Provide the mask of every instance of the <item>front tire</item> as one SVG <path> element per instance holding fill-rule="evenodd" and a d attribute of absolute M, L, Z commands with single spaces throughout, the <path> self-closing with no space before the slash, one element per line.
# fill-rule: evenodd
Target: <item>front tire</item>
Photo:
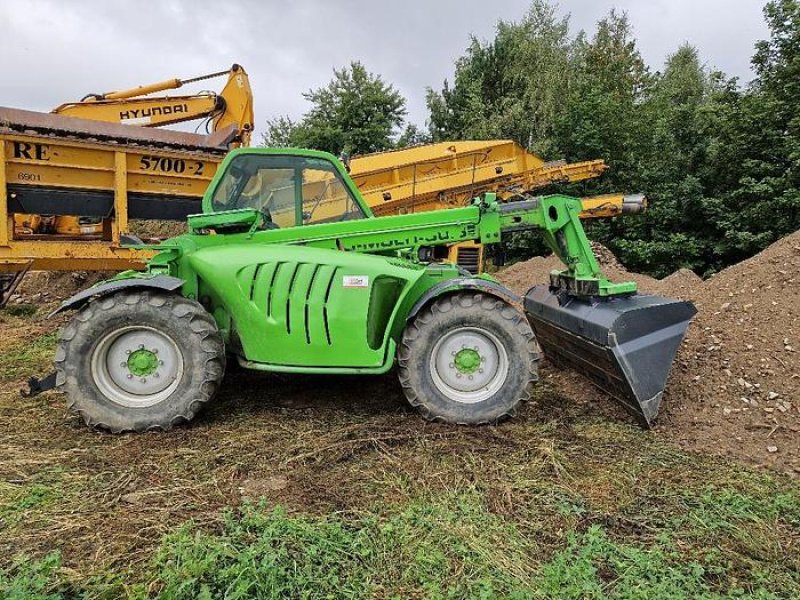
<path fill-rule="evenodd" d="M 427 419 L 459 424 L 481 424 L 496 423 L 514 415 L 520 402 L 529 398 L 531 384 L 538 380 L 539 348 L 528 321 L 519 311 L 505 301 L 482 293 L 462 292 L 437 299 L 421 311 L 405 330 L 398 356 L 400 381 L 407 399 Z"/>
<path fill-rule="evenodd" d="M 168 430 L 177 424 L 191 420 L 203 406 L 214 397 L 224 375 L 225 363 L 224 345 L 214 319 L 199 303 L 177 295 L 150 291 L 118 292 L 90 302 L 77 313 L 62 331 L 56 352 L 57 385 L 66 392 L 69 410 L 80 415 L 87 425 L 110 430 L 116 433 L 125 431 Z"/>

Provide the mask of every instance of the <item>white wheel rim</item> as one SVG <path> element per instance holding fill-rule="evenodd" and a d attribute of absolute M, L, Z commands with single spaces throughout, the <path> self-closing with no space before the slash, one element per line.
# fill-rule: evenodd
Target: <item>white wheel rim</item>
<path fill-rule="evenodd" d="M 131 408 L 144 408 L 159 403 L 171 395 L 180 383 L 184 370 L 183 356 L 174 340 L 163 332 L 146 326 L 129 326 L 113 331 L 101 339 L 93 350 L 91 360 L 91 371 L 94 382 L 104 396 L 119 405 Z"/>
<path fill-rule="evenodd" d="M 484 329 L 473 327 L 462 327 L 450 331 L 441 337 L 435 344 L 430 357 L 430 373 L 434 384 L 441 393 L 454 401 L 467 404 L 472 404 L 483 401 L 493 396 L 506 381 L 509 370 L 509 362 L 507 353 L 502 343 L 494 334 Z"/>

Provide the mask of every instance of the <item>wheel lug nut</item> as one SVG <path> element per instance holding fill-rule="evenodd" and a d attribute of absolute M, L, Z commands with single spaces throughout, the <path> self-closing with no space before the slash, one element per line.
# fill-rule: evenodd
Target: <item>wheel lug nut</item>
<path fill-rule="evenodd" d="M 156 378 L 159 378 L 160 376 L 161 375 L 157 372 L 152 375 Z"/>
<path fill-rule="evenodd" d="M 473 376 L 471 375 L 469 375 L 468 378 L 469 380 L 473 380 Z"/>
<path fill-rule="evenodd" d="M 133 352 L 129 349 L 124 352 L 129 355 Z"/>
<path fill-rule="evenodd" d="M 126 379 L 132 379 L 133 377 L 133 375 L 132 374 L 128 374 L 126 377 L 128 378 Z"/>
<path fill-rule="evenodd" d="M 146 378 L 141 378 L 141 383 L 146 383 L 147 379 L 146 381 Z"/>
<path fill-rule="evenodd" d="M 156 348 L 155 347 L 152 351 L 153 354 L 158 354 L 158 349 Z"/>
<path fill-rule="evenodd" d="M 140 344 L 139 347 L 139 349 L 143 349 L 145 348 L 144 344 Z"/>
<path fill-rule="evenodd" d="M 483 369 L 479 369 L 478 373 L 479 372 L 481 375 L 484 371 Z"/>
<path fill-rule="evenodd" d="M 120 367 L 124 368 L 127 367 L 127 363 L 125 362 L 121 362 L 120 365 Z"/>
<path fill-rule="evenodd" d="M 456 376 L 457 378 L 461 378 L 463 376 L 459 373 L 457 373 Z"/>
<path fill-rule="evenodd" d="M 454 363 L 449 363 L 449 368 L 452 368 L 450 369 L 454 368 Z"/>
<path fill-rule="evenodd" d="M 164 361 L 162 360 L 160 360 L 159 363 L 160 366 L 163 366 L 164 365 Z"/>

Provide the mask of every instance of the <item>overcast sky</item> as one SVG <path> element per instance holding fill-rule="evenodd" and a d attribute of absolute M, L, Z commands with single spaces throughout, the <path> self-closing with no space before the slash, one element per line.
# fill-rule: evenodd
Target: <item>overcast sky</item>
<path fill-rule="evenodd" d="M 424 125 L 426 114 L 424 99 L 426 86 L 439 88 L 444 79 L 452 77 L 454 60 L 467 48 L 469 34 L 491 40 L 497 19 L 518 20 L 525 14 L 529 0 L 405 0 L 388 2 L 375 0 L 164 0 L 145 2 L 110 0 L 0 0 L 0 61 L 4 72 L 0 86 L 0 105 L 46 111 L 63 102 L 79 99 L 88 93 L 131 87 L 174 77 L 185 78 L 227 68 L 236 61 L 247 69 L 254 90 L 257 130 L 262 130 L 265 119 L 282 113 L 298 118 L 307 107 L 300 93 L 329 82 L 333 68 L 358 60 L 393 84 L 408 98 L 409 120 Z M 749 62 L 755 42 L 768 36 L 761 12 L 764 0 L 561 0 L 560 12 L 571 15 L 571 29 L 593 31 L 595 23 L 613 7 L 627 11 L 643 56 L 652 69 L 660 69 L 666 56 L 685 41 L 697 46 L 706 64 L 747 81 L 752 77 Z M 214 80 L 196 89 L 221 89 L 224 80 Z"/>

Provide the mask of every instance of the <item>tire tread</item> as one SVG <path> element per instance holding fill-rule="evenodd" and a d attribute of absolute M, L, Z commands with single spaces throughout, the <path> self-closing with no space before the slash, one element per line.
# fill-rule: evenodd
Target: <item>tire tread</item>
<path fill-rule="evenodd" d="M 531 385 L 538 380 L 538 362 L 540 358 L 540 352 L 535 336 L 526 319 L 518 310 L 503 300 L 488 294 L 478 292 L 466 293 L 462 292 L 441 297 L 436 299 L 423 309 L 405 329 L 398 352 L 398 377 L 405 396 L 410 405 L 416 408 L 427 421 L 445 421 L 443 417 L 432 410 L 422 399 L 412 383 L 412 378 L 410 373 L 411 361 L 424 341 L 424 333 L 421 328 L 435 320 L 437 314 L 446 314 L 454 310 L 456 302 L 461 308 L 468 309 L 478 305 L 484 311 L 495 313 L 510 324 L 525 341 L 528 354 L 529 374 L 529 382 L 516 400 L 505 412 L 496 418 L 473 421 L 458 420 L 454 423 L 461 425 L 483 425 L 496 423 L 514 417 L 520 403 L 529 400 Z"/>
<path fill-rule="evenodd" d="M 109 430 L 115 433 L 130 431 L 144 432 L 154 430 L 167 431 L 180 424 L 190 421 L 216 394 L 225 366 L 225 353 L 224 344 L 213 317 L 195 302 L 175 294 L 166 294 L 148 291 L 122 292 L 99 298 L 84 305 L 62 331 L 58 342 L 54 363 L 57 375 L 56 388 L 63 390 L 69 387 L 66 367 L 72 359 L 71 344 L 78 332 L 80 325 L 98 319 L 103 319 L 103 314 L 122 303 L 130 307 L 143 302 L 161 311 L 167 307 L 175 318 L 185 322 L 185 328 L 201 338 L 204 357 L 200 360 L 205 366 L 203 380 L 194 388 L 196 397 L 191 400 L 184 411 L 168 420 L 145 425 L 125 426 L 112 426 L 92 416 L 91 411 L 82 406 L 80 395 L 67 393 L 67 407 L 69 411 L 78 415 L 89 427 Z"/>

